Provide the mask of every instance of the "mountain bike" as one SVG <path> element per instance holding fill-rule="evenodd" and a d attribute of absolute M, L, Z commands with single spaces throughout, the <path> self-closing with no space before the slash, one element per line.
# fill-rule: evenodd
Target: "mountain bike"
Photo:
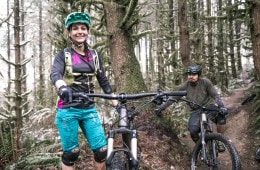
<path fill-rule="evenodd" d="M 123 93 L 117 94 L 106 94 L 84 93 L 74 93 L 73 96 L 81 97 L 85 100 L 90 101 L 88 102 L 92 103 L 96 102 L 92 98 L 100 98 L 112 100 L 116 100 L 120 101 L 116 109 L 118 113 L 118 117 L 116 123 L 112 124 L 112 125 L 108 131 L 108 149 L 106 163 L 106 170 L 137 170 L 139 166 L 140 154 L 140 149 L 138 149 L 138 132 L 134 124 L 134 119 L 138 114 L 141 108 L 143 108 L 147 105 L 152 103 L 158 105 L 162 104 L 163 100 L 169 96 L 184 96 L 187 94 L 186 91 L 159 91 L 157 92 L 144 93 L 130 94 Z M 148 98 L 146 97 L 150 97 L 149 99 L 142 101 L 142 103 L 128 109 L 128 100 L 135 100 L 143 98 Z M 115 146 L 115 139 L 117 135 L 121 135 L 120 145 Z"/>
<path fill-rule="evenodd" d="M 217 106 L 205 107 L 183 98 L 177 99 L 185 102 L 189 105 L 195 107 L 199 111 L 201 116 L 200 119 L 200 138 L 195 145 L 192 152 L 191 165 L 191 170 L 202 169 L 218 170 L 220 169 L 237 170 L 241 170 L 241 163 L 239 155 L 235 147 L 229 139 L 223 135 L 215 132 L 214 124 L 209 117 L 213 115 L 212 113 L 215 112 L 214 116 L 219 116 L 217 115 L 223 116 L 227 114 L 227 110 L 220 109 Z M 219 152 L 219 144 L 222 144 L 225 148 L 224 152 Z"/>

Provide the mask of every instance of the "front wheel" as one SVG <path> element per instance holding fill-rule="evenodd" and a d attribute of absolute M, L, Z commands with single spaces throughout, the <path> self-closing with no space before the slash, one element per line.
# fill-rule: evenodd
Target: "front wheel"
<path fill-rule="evenodd" d="M 129 170 L 129 163 L 127 155 L 123 152 L 125 151 L 117 151 L 114 155 L 111 162 L 111 168 L 107 168 L 107 169 L 116 170 Z"/>
<path fill-rule="evenodd" d="M 205 148 L 203 152 L 201 140 L 198 141 L 195 146 L 192 153 L 191 165 L 191 169 L 193 170 L 206 169 L 217 170 L 221 169 L 240 170 L 241 168 L 241 164 L 239 156 L 237 151 L 234 145 L 227 138 L 220 134 L 216 134 L 212 133 L 213 134 L 207 134 L 205 137 Z M 224 144 L 225 151 L 223 152 L 219 152 L 218 145 L 220 143 Z"/>

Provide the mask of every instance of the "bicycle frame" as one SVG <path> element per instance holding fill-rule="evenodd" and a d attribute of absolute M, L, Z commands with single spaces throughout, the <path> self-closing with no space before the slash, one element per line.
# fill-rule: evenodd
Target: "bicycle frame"
<path fill-rule="evenodd" d="M 213 128 L 211 123 L 208 118 L 206 113 L 203 108 L 200 112 L 201 117 L 200 122 L 200 128 L 201 130 L 200 135 L 202 147 L 202 158 L 206 163 L 207 164 L 211 164 L 211 163 L 207 156 L 206 151 L 207 147 L 206 146 L 205 137 L 207 133 L 211 133 L 213 132 Z M 212 150 L 214 158 L 213 159 L 215 162 L 216 158 L 217 152 L 216 148 L 216 144 L 217 143 L 213 142 L 210 147 Z M 214 165 L 216 163 L 214 162 L 213 162 Z"/>
<path fill-rule="evenodd" d="M 127 165 L 131 169 L 137 169 L 139 164 L 138 155 L 138 148 L 137 135 L 138 135 L 137 131 L 133 125 L 133 120 L 138 110 L 137 108 L 131 111 L 127 108 L 127 100 L 133 100 L 142 98 L 147 97 L 154 97 L 151 99 L 142 106 L 138 107 L 140 108 L 150 103 L 153 103 L 157 105 L 161 104 L 164 98 L 170 96 L 184 96 L 188 93 L 185 91 L 158 91 L 158 92 L 130 94 L 121 93 L 117 95 L 115 94 L 105 94 L 83 93 L 73 93 L 73 97 L 79 97 L 83 98 L 86 102 L 95 103 L 91 98 L 93 97 L 97 97 L 112 100 L 119 100 L 120 105 L 117 109 L 119 116 L 118 127 L 114 129 L 110 129 L 108 132 L 108 150 L 106 164 L 107 169 L 113 168 L 112 165 L 116 155 L 118 151 L 124 152 L 127 157 L 126 167 Z M 114 145 L 114 139 L 117 134 L 121 134 L 123 139 L 123 147 L 115 148 Z M 126 159 L 125 157 L 122 159 Z M 121 158 L 118 158 L 121 160 L 122 162 Z M 123 167 L 119 169 L 125 168 Z"/>

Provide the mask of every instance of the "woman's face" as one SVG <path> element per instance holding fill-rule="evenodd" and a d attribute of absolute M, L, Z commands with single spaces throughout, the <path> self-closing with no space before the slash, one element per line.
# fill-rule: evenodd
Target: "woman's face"
<path fill-rule="evenodd" d="M 86 24 L 80 23 L 75 23 L 73 24 L 72 24 L 70 29 L 69 32 L 69 37 L 75 42 L 80 44 L 81 43 L 85 42 L 88 36 L 88 28 Z"/>

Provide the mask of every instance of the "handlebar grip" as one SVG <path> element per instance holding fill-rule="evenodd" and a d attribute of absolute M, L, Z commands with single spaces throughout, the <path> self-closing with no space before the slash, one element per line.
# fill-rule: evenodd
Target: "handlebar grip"
<path fill-rule="evenodd" d="M 186 96 L 187 95 L 187 91 L 167 91 L 169 92 L 164 92 L 164 94 L 166 94 L 168 96 Z"/>
<path fill-rule="evenodd" d="M 84 98 L 84 99 L 89 101 L 92 102 L 94 101 L 89 97 L 91 96 L 89 96 L 85 93 L 77 92 L 79 93 L 76 92 L 71 94 L 73 95 L 71 96 L 76 97 L 80 97 Z"/>

